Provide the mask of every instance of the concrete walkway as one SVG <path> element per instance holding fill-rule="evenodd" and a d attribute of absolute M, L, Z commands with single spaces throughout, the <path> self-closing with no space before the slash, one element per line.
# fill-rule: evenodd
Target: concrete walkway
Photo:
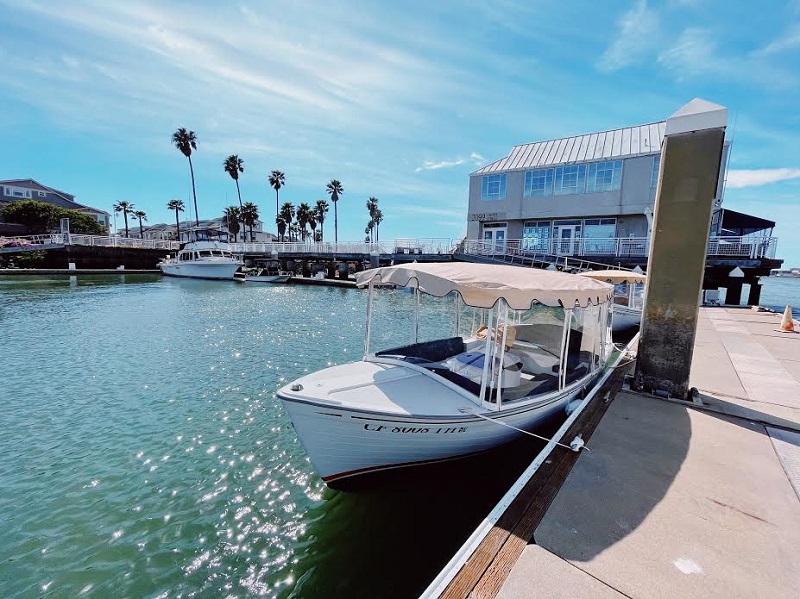
<path fill-rule="evenodd" d="M 703 308 L 700 317 L 690 384 L 701 390 L 702 406 L 622 392 L 613 402 L 588 444 L 591 451 L 582 454 L 498 594 L 505 598 L 538 597 L 797 597 L 800 586 L 800 334 L 777 333 L 780 316 L 743 309 Z"/>

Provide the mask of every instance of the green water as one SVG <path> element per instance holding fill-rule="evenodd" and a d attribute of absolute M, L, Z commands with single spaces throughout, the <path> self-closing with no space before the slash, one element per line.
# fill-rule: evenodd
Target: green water
<path fill-rule="evenodd" d="M 354 290 L 297 286 L 246 285 L 127 275 L 76 279 L 0 277 L 0 328 L 3 342 L 2 423 L 0 434 L 0 597 L 76 596 L 175 597 L 413 597 L 423 590 L 540 447 L 529 438 L 495 453 L 445 466 L 410 470 L 362 493 L 339 493 L 327 489 L 313 471 L 274 392 L 282 383 L 309 371 L 359 358 L 363 350 L 364 294 Z M 411 294 L 386 291 L 376 342 L 409 341 Z M 448 317 L 434 310 L 433 321 Z"/>

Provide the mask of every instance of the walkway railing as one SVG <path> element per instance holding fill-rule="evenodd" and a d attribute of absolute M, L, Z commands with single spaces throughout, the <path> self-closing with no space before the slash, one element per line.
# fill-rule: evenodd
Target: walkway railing
<path fill-rule="evenodd" d="M 279 254 L 369 254 L 376 252 L 380 254 L 450 254 L 453 250 L 454 244 L 451 238 L 424 238 L 420 239 L 400 238 L 394 240 L 376 243 L 344 241 L 336 243 L 332 242 L 316 243 L 308 242 L 230 243 L 231 249 L 236 253 L 272 255 L 275 251 Z M 60 234 L 53 234 L 11 237 L 2 237 L 3 243 L 10 246 L 19 245 L 77 245 L 101 247 L 120 247 L 154 249 L 177 251 L 180 245 L 177 241 L 143 239 L 112 236 L 99 236 L 76 234 Z"/>
<path fill-rule="evenodd" d="M 587 257 L 597 256 L 626 258 L 633 257 L 647 258 L 649 251 L 649 240 L 645 237 L 630 237 L 626 238 L 582 238 L 565 240 L 554 239 L 535 242 L 529 239 L 519 239 L 502 242 L 494 242 L 479 240 L 468 240 L 462 243 L 458 251 L 468 254 L 490 256 L 515 256 L 546 260 L 555 257 L 559 258 L 576 256 Z M 755 258 L 775 258 L 778 238 L 774 237 L 722 237 L 716 236 L 709 239 L 707 256 L 731 256 Z"/>

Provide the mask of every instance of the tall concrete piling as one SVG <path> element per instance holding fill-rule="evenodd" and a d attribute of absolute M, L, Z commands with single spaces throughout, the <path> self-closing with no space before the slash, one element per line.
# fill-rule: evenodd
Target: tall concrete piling
<path fill-rule="evenodd" d="M 718 179 L 728 112 L 726 108 L 701 99 L 694 99 L 667 119 L 656 198 L 653 231 L 649 253 L 648 280 L 635 380 L 645 390 L 680 398 L 687 396 L 712 210 Z"/>

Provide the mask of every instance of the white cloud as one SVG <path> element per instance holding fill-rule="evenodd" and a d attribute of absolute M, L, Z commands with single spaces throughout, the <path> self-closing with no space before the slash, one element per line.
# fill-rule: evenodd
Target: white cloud
<path fill-rule="evenodd" d="M 485 162 L 485 159 L 479 154 L 473 151 L 468 159 L 460 158 L 450 161 L 441 161 L 437 162 L 431 161 L 425 161 L 423 165 L 415 169 L 415 172 L 419 172 L 425 170 L 435 170 L 457 166 L 470 162 L 476 165 L 479 165 Z"/>
<path fill-rule="evenodd" d="M 661 65 L 680 74 L 679 78 L 686 74 L 692 75 L 720 68 L 721 64 L 714 56 L 715 46 L 708 31 L 701 28 L 686 28 L 672 47 L 660 53 L 657 60 Z"/>
<path fill-rule="evenodd" d="M 800 47 L 800 25 L 794 25 L 782 35 L 754 53 L 755 56 L 767 56 L 777 54 L 795 49 Z"/>
<path fill-rule="evenodd" d="M 655 35 L 659 27 L 659 18 L 656 11 L 648 7 L 646 0 L 638 0 L 635 6 L 622 16 L 618 23 L 619 27 L 618 35 L 611 45 L 605 50 L 597 64 L 597 68 L 602 71 L 614 71 L 634 63 L 641 59 L 642 55 L 653 46 Z"/>
<path fill-rule="evenodd" d="M 800 178 L 800 169 L 781 168 L 777 169 L 736 169 L 727 171 L 727 187 L 732 188 L 739 188 L 761 186 L 773 183 Z"/>

